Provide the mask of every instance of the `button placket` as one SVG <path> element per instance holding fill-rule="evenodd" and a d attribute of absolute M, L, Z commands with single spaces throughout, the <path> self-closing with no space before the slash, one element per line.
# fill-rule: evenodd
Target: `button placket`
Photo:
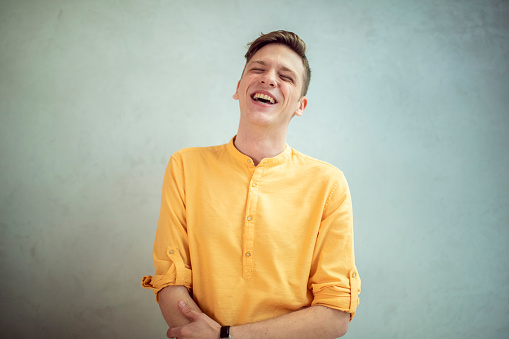
<path fill-rule="evenodd" d="M 254 266 L 254 260 L 255 256 L 254 252 L 255 228 L 256 218 L 255 218 L 258 196 L 258 184 L 262 175 L 264 170 L 263 166 L 254 167 L 254 171 L 250 183 L 250 187 L 248 190 L 248 197 L 246 214 L 246 218 L 244 223 L 243 250 L 243 277 L 248 280 L 252 277 Z"/>

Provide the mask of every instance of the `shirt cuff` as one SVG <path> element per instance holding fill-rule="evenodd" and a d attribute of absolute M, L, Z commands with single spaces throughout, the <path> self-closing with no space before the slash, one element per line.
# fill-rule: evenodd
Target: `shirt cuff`
<path fill-rule="evenodd" d="M 192 290 L 192 271 L 190 266 L 185 264 L 177 248 L 169 247 L 166 252 L 168 259 L 164 260 L 154 260 L 155 264 L 156 272 L 153 276 L 144 276 L 141 283 L 142 287 L 154 290 L 157 303 L 159 300 L 158 295 L 159 291 L 168 286 L 179 285 L 185 286 L 188 290 Z"/>
<path fill-rule="evenodd" d="M 312 286 L 314 298 L 312 305 L 320 305 L 350 313 L 350 320 L 354 317 L 359 302 L 359 298 L 358 296 L 361 290 L 361 282 L 356 269 L 351 269 L 348 275 L 350 286 L 340 286 L 334 283 L 313 284 Z"/>

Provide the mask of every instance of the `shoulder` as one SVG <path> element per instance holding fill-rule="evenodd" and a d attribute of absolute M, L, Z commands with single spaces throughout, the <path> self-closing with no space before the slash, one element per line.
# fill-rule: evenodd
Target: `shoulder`
<path fill-rule="evenodd" d="M 309 174 L 316 174 L 322 177 L 327 177 L 331 179 L 336 180 L 341 178 L 344 179 L 344 174 L 340 169 L 333 165 L 324 161 L 317 159 L 302 153 L 292 148 L 292 153 L 291 157 L 292 163 L 296 166 L 300 167 L 300 169 L 305 171 Z"/>
<path fill-rule="evenodd" d="M 205 161 L 214 159 L 218 157 L 226 152 L 226 145 L 216 145 L 218 146 L 196 147 L 192 147 L 184 148 L 176 152 L 171 156 L 170 161 L 176 161 L 180 163 L 193 162 Z"/>
<path fill-rule="evenodd" d="M 325 197 L 324 204 L 324 215 L 326 215 L 342 204 L 346 201 L 349 201 L 349 190 L 347 181 L 343 172 L 335 166 L 324 161 L 311 157 L 293 149 L 292 150 L 292 162 L 295 166 L 303 179 L 307 184 L 308 190 L 312 187 L 319 189 Z"/>
<path fill-rule="evenodd" d="M 344 173 L 337 167 L 331 164 L 304 154 L 292 148 L 292 162 L 303 181 L 307 182 L 310 188 L 312 186 L 319 189 L 327 195 L 327 204 L 336 197 L 340 200 L 344 199 L 345 195 L 349 195 L 349 187 Z"/>

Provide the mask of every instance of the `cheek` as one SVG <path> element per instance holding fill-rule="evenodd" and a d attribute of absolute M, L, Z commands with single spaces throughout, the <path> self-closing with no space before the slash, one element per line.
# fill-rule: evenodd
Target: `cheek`
<path fill-rule="evenodd" d="M 288 85 L 286 85 L 280 87 L 281 92 L 283 95 L 285 99 L 285 102 L 288 102 L 294 100 L 294 94 L 291 90 Z"/>
<path fill-rule="evenodd" d="M 246 93 L 247 96 L 248 86 L 249 88 L 249 86 L 247 81 L 245 81 L 241 83 L 239 87 L 239 92 Z"/>

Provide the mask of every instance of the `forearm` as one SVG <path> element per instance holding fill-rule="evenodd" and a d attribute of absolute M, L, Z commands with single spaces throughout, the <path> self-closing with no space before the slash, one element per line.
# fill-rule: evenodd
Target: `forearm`
<path fill-rule="evenodd" d="M 230 329 L 230 334 L 233 339 L 245 339 L 258 338 L 262 337 L 266 339 L 284 339 L 315 338 L 332 339 L 340 337 L 344 335 L 348 329 L 350 314 L 348 313 L 322 306 L 311 306 L 311 307 L 294 312 L 283 316 L 245 325 L 235 326 Z"/>
<path fill-rule="evenodd" d="M 182 286 L 167 286 L 159 292 L 159 305 L 163 316 L 169 327 L 171 328 L 185 325 L 191 322 L 190 320 L 183 315 L 178 308 L 177 303 L 182 300 L 194 310 L 202 314 L 202 312 L 198 305 L 194 301 L 191 297 L 186 287 Z"/>

